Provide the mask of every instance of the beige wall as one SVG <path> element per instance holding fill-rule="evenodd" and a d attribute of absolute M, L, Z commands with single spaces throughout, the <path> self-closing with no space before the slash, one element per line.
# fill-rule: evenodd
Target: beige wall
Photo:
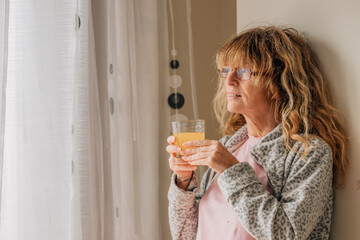
<path fill-rule="evenodd" d="M 219 139 L 220 135 L 218 130 L 218 124 L 213 113 L 212 101 L 215 91 L 217 80 L 217 73 L 214 60 L 216 52 L 221 45 L 231 36 L 236 33 L 236 0 L 191 0 L 194 57 L 195 73 L 199 118 L 206 120 L 206 138 L 211 139 Z M 179 110 L 179 113 L 187 115 L 189 119 L 194 119 L 189 74 L 189 66 L 188 43 L 186 12 L 186 0 L 173 0 L 174 17 L 175 25 L 175 34 L 176 48 L 178 53 L 177 58 L 180 63 L 180 67 L 176 72 L 183 78 L 183 85 L 177 90 L 185 96 L 185 104 L 183 108 Z M 164 160 L 160 165 L 161 180 L 160 183 L 160 199 L 162 230 L 162 239 L 167 240 L 171 239 L 168 223 L 167 209 L 168 203 L 166 196 L 169 184 L 170 170 L 167 161 L 168 155 L 164 154 Z M 170 14 L 168 10 L 169 18 L 169 38 L 171 44 L 171 35 Z M 176 113 L 172 109 L 171 114 Z M 172 72 L 169 66 L 170 74 Z M 172 88 L 169 92 L 173 92 Z"/>
<path fill-rule="evenodd" d="M 296 0 L 290 1 L 274 0 L 270 1 L 266 0 L 249 1 L 237 0 L 237 30 L 240 31 L 248 27 L 264 23 L 289 24 L 306 33 L 309 37 L 315 50 L 318 54 L 327 75 L 331 83 L 336 106 L 344 113 L 350 136 L 349 140 L 350 146 L 350 160 L 352 167 L 348 174 L 345 189 L 336 192 L 336 197 L 332 231 L 332 238 L 346 240 L 359 239 L 360 233 L 360 163 L 359 159 L 360 153 L 360 107 L 360 63 L 360 1 L 354 0 L 337 1 L 333 0 Z"/>

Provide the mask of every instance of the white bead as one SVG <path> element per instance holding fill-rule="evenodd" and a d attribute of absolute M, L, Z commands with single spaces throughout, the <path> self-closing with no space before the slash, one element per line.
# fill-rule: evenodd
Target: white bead
<path fill-rule="evenodd" d="M 176 74 L 171 76 L 170 75 L 169 82 L 169 86 L 173 88 L 177 88 L 181 86 L 182 84 L 182 80 L 181 76 L 180 76 Z"/>
<path fill-rule="evenodd" d="M 174 58 L 177 54 L 177 50 L 176 49 L 172 49 L 171 52 L 171 54 Z"/>

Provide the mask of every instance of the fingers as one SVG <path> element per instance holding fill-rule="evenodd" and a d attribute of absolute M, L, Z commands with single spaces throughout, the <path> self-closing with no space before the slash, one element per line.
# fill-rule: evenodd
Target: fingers
<path fill-rule="evenodd" d="M 181 149 L 182 148 L 174 145 L 169 145 L 166 147 L 166 151 L 171 154 L 173 154 L 180 153 Z"/>
<path fill-rule="evenodd" d="M 191 155 L 201 152 L 207 152 L 213 149 L 212 148 L 211 146 L 206 146 L 208 147 L 200 147 L 188 149 L 186 149 L 180 152 L 183 155 L 188 156 L 186 155 Z"/>
<path fill-rule="evenodd" d="M 199 160 L 194 161 L 188 163 L 191 165 L 197 165 L 195 166 L 200 165 L 209 166 L 210 167 L 207 162 L 207 159 L 201 159 Z"/>
<path fill-rule="evenodd" d="M 218 141 L 203 139 L 202 140 L 198 140 L 188 141 L 182 144 L 186 147 L 198 147 L 209 146 L 217 142 Z"/>
<path fill-rule="evenodd" d="M 173 144 L 177 141 L 176 140 L 175 136 L 170 136 L 167 138 L 167 142 L 171 145 L 175 145 Z"/>
<path fill-rule="evenodd" d="M 188 162 L 184 161 L 183 159 L 174 157 L 170 157 L 169 160 L 170 164 L 173 165 L 189 165 Z"/>
<path fill-rule="evenodd" d="M 210 154 L 211 153 L 205 152 L 201 152 L 193 155 L 188 156 L 184 156 L 182 157 L 184 161 L 188 162 L 190 165 L 190 162 L 198 160 L 201 160 L 209 158 Z"/>
<path fill-rule="evenodd" d="M 191 165 L 180 158 L 170 157 L 169 160 L 169 164 L 171 169 L 176 173 L 182 171 L 192 171 L 196 170 L 196 166 L 191 166 Z"/>
<path fill-rule="evenodd" d="M 174 145 L 176 140 L 175 136 L 170 136 L 167 138 L 167 142 L 171 145 L 169 145 L 166 147 L 166 151 L 173 157 L 176 157 L 176 154 L 179 154 L 181 150 L 181 148 Z"/>

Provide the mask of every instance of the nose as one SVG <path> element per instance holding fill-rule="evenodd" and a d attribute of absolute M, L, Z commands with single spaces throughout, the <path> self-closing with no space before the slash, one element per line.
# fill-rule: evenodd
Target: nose
<path fill-rule="evenodd" d="M 229 86 L 236 86 L 240 83 L 239 82 L 237 78 L 237 76 L 236 69 L 232 70 L 234 71 L 229 72 L 226 78 L 226 84 Z"/>

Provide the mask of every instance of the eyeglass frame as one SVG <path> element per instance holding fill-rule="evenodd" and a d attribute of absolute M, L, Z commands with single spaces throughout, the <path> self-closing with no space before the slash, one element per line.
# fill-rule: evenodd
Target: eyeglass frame
<path fill-rule="evenodd" d="M 250 69 L 245 67 L 246 68 L 234 68 L 234 69 L 230 67 L 224 66 L 226 67 L 224 67 L 220 69 L 218 69 L 218 73 L 221 78 L 227 78 L 228 75 L 235 70 L 236 70 L 237 76 L 240 80 L 247 81 L 251 79 L 252 75 L 254 75 Z M 246 69 L 249 74 L 249 78 L 247 79 L 242 79 L 239 74 L 239 70 L 243 70 Z M 224 72 L 224 69 L 228 69 L 228 71 L 226 72 Z M 226 73 L 226 75 L 224 76 L 222 76 L 222 73 Z"/>

